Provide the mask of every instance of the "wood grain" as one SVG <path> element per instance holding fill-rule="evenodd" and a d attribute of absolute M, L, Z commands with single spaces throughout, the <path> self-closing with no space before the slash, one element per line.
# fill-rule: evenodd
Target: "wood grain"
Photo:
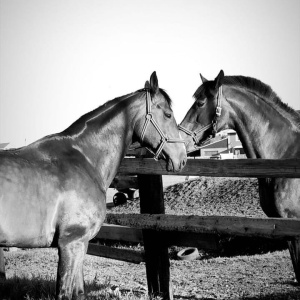
<path fill-rule="evenodd" d="M 137 174 L 160 175 L 200 176 L 223 177 L 251 177 L 258 178 L 271 177 L 300 178 L 300 159 L 283 159 L 279 160 L 265 159 L 239 159 L 221 160 L 199 159 L 188 159 L 186 166 L 181 172 L 176 173 L 166 172 L 166 164 L 163 160 L 155 161 L 153 159 L 145 158 L 125 158 L 122 162 L 118 174 L 136 175 Z"/>
<path fill-rule="evenodd" d="M 107 222 L 125 226 L 128 226 L 143 229 L 150 229 L 158 231 L 188 232 L 195 233 L 211 233 L 227 235 L 242 236 L 255 236 L 271 238 L 287 239 L 300 237 L 300 220 L 292 219 L 262 218 L 253 218 L 226 216 L 184 216 L 157 214 L 145 214 L 141 215 L 133 214 L 107 214 Z"/>

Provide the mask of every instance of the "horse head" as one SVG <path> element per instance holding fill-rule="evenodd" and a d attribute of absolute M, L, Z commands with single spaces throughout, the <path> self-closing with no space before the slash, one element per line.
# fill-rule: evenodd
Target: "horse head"
<path fill-rule="evenodd" d="M 215 80 L 209 81 L 200 74 L 202 82 L 194 94 L 195 101 L 179 126 L 186 143 L 187 152 L 191 152 L 195 150 L 210 137 L 213 136 L 224 127 L 224 110 L 222 113 L 222 101 L 223 97 L 222 90 L 222 86 L 224 78 L 224 72 L 221 70 Z"/>
<path fill-rule="evenodd" d="M 147 147 L 150 151 L 154 153 L 154 158 L 157 159 L 160 157 L 167 161 L 167 171 L 180 171 L 185 166 L 187 157 L 184 142 L 181 138 L 171 107 L 171 100 L 167 93 L 163 89 L 159 88 L 156 72 L 153 72 L 150 78 L 150 81 L 146 81 L 144 91 L 146 95 L 146 110 L 143 105 L 136 124 L 135 132 L 142 145 Z"/>

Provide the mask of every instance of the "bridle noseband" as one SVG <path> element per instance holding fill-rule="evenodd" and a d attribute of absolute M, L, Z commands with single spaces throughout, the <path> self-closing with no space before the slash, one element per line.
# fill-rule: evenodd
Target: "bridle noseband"
<path fill-rule="evenodd" d="M 148 89 L 144 89 L 146 92 L 146 114 L 145 118 L 146 118 L 142 131 L 141 136 L 141 141 L 143 142 L 146 131 L 149 124 L 151 122 L 158 132 L 161 137 L 161 142 L 159 147 L 155 154 L 151 149 L 147 148 L 153 155 L 154 153 L 154 160 L 158 160 L 159 156 L 161 153 L 166 143 L 184 143 L 186 142 L 182 139 L 178 138 L 168 138 L 161 129 L 158 124 L 153 117 L 153 115 L 151 112 L 151 97 L 150 93 Z"/>
<path fill-rule="evenodd" d="M 190 130 L 180 125 L 178 125 L 179 130 L 180 130 L 187 134 L 191 136 L 195 143 L 196 144 L 198 144 L 199 140 L 199 134 L 208 129 L 212 127 L 212 137 L 216 137 L 215 136 L 217 132 L 217 127 L 216 129 L 218 119 L 221 115 L 222 108 L 221 108 L 222 88 L 222 84 L 219 88 L 217 99 L 217 104 L 215 112 L 215 115 L 211 123 L 197 130 L 193 131 Z"/>

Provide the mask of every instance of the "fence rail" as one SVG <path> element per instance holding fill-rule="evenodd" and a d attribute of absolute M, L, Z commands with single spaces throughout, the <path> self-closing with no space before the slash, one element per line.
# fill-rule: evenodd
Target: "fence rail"
<path fill-rule="evenodd" d="M 166 171 L 166 163 L 162 160 L 157 162 L 152 159 L 146 158 L 125 158 L 122 163 L 119 170 L 119 174 L 124 175 L 166 175 L 197 176 L 220 177 L 247 177 L 262 178 L 267 177 L 296 178 L 294 177 L 300 178 L 300 159 L 282 159 L 278 160 L 270 159 L 235 159 L 221 160 L 199 159 L 188 159 L 187 163 L 184 169 L 179 173 L 174 174 Z"/>
<path fill-rule="evenodd" d="M 116 243 L 121 242 L 138 244 L 143 245 L 143 230 L 139 228 L 109 224 L 103 224 L 103 225 L 95 238 L 95 243 L 89 243 L 88 254 L 135 263 L 139 263 L 145 261 L 143 251 L 133 250 L 124 251 L 125 255 L 122 254 L 123 249 L 120 249 L 111 251 L 111 246 L 98 245 L 109 242 Z M 184 246 L 195 247 L 204 250 L 222 250 L 222 247 L 219 241 L 219 236 L 214 233 L 202 233 L 169 231 L 160 232 L 163 237 L 163 241 L 166 246 Z M 121 221 L 110 220 L 112 216 L 118 217 L 119 215 L 108 214 L 109 221 L 112 223 L 126 224 Z M 141 225 L 137 225 L 137 227 L 141 227 Z"/>
<path fill-rule="evenodd" d="M 159 231 L 193 233 L 210 233 L 224 235 L 244 236 L 251 237 L 255 236 L 275 239 L 283 239 L 300 238 L 300 220 L 271 218 L 254 218 L 227 216 L 184 216 L 157 214 L 107 214 L 107 221 L 109 223 L 134 227 L 134 228 Z"/>

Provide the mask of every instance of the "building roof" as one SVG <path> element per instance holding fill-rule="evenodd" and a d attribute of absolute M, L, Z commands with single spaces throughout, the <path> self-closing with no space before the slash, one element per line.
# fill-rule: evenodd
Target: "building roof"
<path fill-rule="evenodd" d="M 204 146 L 200 147 L 200 149 L 210 149 L 223 148 L 227 148 L 228 146 L 228 139 L 227 137 L 225 138 L 220 140 L 209 144 Z"/>
<path fill-rule="evenodd" d="M 9 143 L 0 143 L 0 149 L 4 149 Z"/>

